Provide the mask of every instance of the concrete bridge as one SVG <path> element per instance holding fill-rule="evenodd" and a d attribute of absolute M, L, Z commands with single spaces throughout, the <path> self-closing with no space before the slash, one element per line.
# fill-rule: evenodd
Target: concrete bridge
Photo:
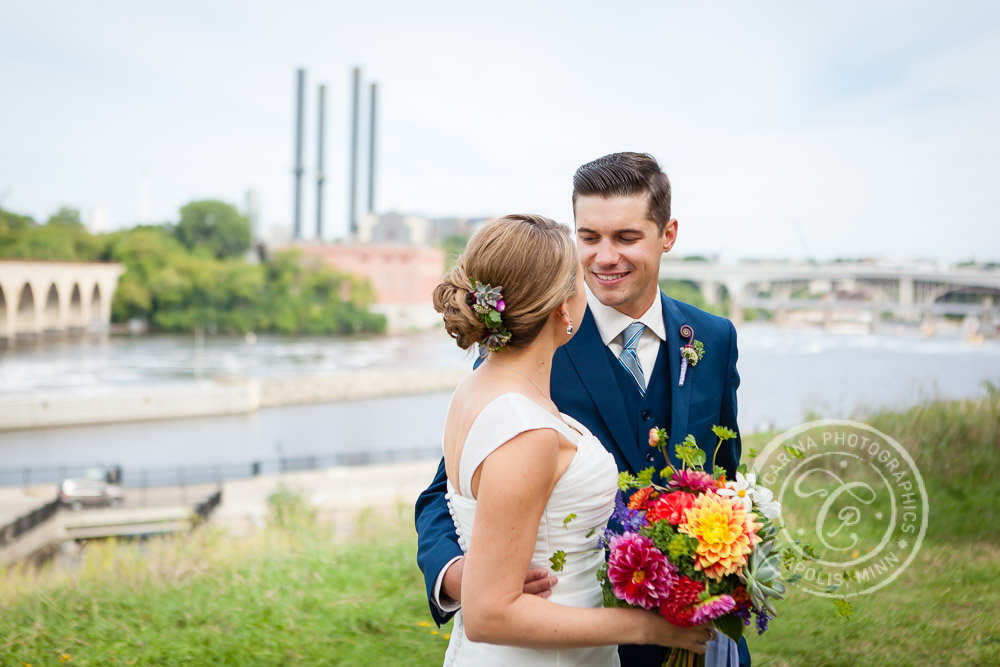
<path fill-rule="evenodd" d="M 110 323 L 111 303 L 120 276 L 125 270 L 121 264 L 109 263 L 45 261 L 0 260 L 0 339 L 11 345 L 19 338 L 32 338 L 51 333 L 81 332 L 106 329 Z"/>
<path fill-rule="evenodd" d="M 928 315 L 975 315 L 994 323 L 1000 321 L 1000 270 L 971 267 L 941 267 L 928 263 L 897 264 L 874 262 L 833 262 L 829 263 L 793 262 L 746 262 L 727 264 L 711 261 L 684 261 L 665 258 L 661 262 L 660 278 L 687 281 L 696 284 L 709 304 L 716 305 L 727 295 L 730 305 L 730 320 L 740 323 L 744 308 L 761 308 L 775 311 L 780 324 L 782 314 L 789 310 L 818 309 L 830 312 L 843 309 L 865 310 L 879 317 L 886 312 L 907 321 L 916 321 Z"/>

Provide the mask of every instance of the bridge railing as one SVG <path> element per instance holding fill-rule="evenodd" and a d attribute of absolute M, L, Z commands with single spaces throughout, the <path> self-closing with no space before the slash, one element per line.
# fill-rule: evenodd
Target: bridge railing
<path fill-rule="evenodd" d="M 60 484 L 64 479 L 84 476 L 86 469 L 120 470 L 120 483 L 128 490 L 173 486 L 182 487 L 216 484 L 229 480 L 243 479 L 261 475 L 313 470 L 345 466 L 357 466 L 404 462 L 435 460 L 441 458 L 440 444 L 403 450 L 366 451 L 265 459 L 238 463 L 226 463 L 190 466 L 168 466 L 157 468 L 131 468 L 114 465 L 69 465 L 34 467 L 0 468 L 0 486 L 24 486 L 42 484 Z"/>

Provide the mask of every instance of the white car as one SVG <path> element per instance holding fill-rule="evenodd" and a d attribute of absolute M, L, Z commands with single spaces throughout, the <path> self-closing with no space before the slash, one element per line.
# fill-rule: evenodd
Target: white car
<path fill-rule="evenodd" d="M 123 501 L 123 489 L 119 484 L 109 483 L 103 471 L 98 468 L 87 469 L 85 477 L 65 479 L 62 483 L 60 489 L 60 502 L 78 511 L 84 505 L 109 505 L 117 508 Z"/>

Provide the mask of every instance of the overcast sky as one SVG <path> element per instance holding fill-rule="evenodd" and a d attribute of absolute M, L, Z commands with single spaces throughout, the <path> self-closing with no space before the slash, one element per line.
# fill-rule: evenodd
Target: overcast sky
<path fill-rule="evenodd" d="M 360 203 L 366 200 L 367 85 L 379 83 L 377 209 L 435 216 L 488 216 L 534 211 L 571 223 L 571 178 L 576 166 L 610 152 L 637 149 L 657 156 L 673 183 L 679 254 L 718 254 L 724 258 L 873 256 L 893 259 L 1000 260 L 1000 131 L 1000 2 L 738 2 L 541 0 L 533 2 L 323 1 L 0 1 L 0 206 L 44 220 L 61 205 L 106 212 L 109 228 L 177 219 L 179 206 L 196 199 L 217 198 L 242 206 L 249 188 L 259 193 L 264 227 L 291 226 L 295 70 L 307 69 L 304 227 L 313 235 L 317 85 L 327 84 L 326 238 L 346 234 L 351 67 L 363 68 Z"/>

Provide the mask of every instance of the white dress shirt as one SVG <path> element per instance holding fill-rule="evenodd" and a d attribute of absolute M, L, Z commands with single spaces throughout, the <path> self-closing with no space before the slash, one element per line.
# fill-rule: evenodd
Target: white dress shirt
<path fill-rule="evenodd" d="M 662 308 L 662 296 L 658 295 L 649 308 L 640 318 L 634 319 L 609 306 L 602 304 L 587 286 L 586 291 L 588 304 L 603 342 L 616 357 L 620 356 L 624 343 L 622 336 L 625 328 L 633 322 L 638 321 L 645 325 L 636 350 L 647 386 L 649 377 L 656 362 L 661 342 L 666 340 L 666 336 Z"/>

